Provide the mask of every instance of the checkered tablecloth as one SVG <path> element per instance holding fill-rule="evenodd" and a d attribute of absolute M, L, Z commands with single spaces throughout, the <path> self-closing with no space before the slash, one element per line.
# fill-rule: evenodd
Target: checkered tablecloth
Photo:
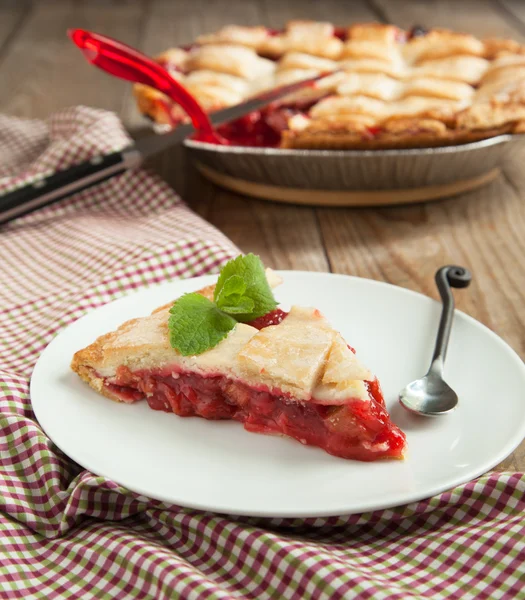
<path fill-rule="evenodd" d="M 131 493 L 114 482 L 90 473 L 64 456 L 42 432 L 32 412 L 28 386 L 33 366 L 42 350 L 60 330 L 86 312 L 138 287 L 153 283 L 212 272 L 239 251 L 230 241 L 192 212 L 161 179 L 143 170 L 130 172 L 38 212 L 19 219 L 0 229 L 0 598 L 218 599 L 302 599 L 525 598 L 525 475 L 517 473 L 493 473 L 434 498 L 396 509 L 343 517 L 303 520 L 242 519 L 172 506 Z M 64 167 L 98 152 L 114 150 L 128 144 L 128 138 L 115 115 L 81 106 L 53 116 L 47 123 L 0 117 L 0 190 L 11 189 L 41 172 Z"/>

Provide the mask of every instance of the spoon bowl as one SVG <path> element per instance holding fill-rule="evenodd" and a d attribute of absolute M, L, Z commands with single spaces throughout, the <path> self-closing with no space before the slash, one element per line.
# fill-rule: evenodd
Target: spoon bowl
<path fill-rule="evenodd" d="M 458 405 L 458 397 L 455 391 L 438 375 L 434 373 L 430 373 L 425 376 L 410 383 L 401 391 L 399 397 L 400 401 L 404 407 L 411 412 L 419 415 L 423 414 L 427 416 L 437 416 L 451 412 Z"/>

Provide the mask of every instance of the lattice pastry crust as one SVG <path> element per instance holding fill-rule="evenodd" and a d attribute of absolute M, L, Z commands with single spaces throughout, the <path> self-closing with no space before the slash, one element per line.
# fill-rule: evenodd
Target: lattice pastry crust
<path fill-rule="evenodd" d="M 521 133 L 525 126 L 525 47 L 511 40 L 480 40 L 471 35 L 443 29 L 404 31 L 394 26 L 374 23 L 353 25 L 345 29 L 321 22 L 291 21 L 281 33 L 262 27 L 228 26 L 217 32 L 198 37 L 195 44 L 186 49 L 175 48 L 165 52 L 156 58 L 198 98 L 208 112 L 236 104 L 266 89 L 332 71 L 315 89 L 298 93 L 282 101 L 276 112 L 287 106 L 279 119 L 280 147 L 287 148 L 385 148 L 435 146 L 467 142 L 509 132 Z M 175 124 L 186 119 L 184 113 L 161 94 L 145 86 L 136 85 L 135 92 L 140 110 L 158 122 Z"/>

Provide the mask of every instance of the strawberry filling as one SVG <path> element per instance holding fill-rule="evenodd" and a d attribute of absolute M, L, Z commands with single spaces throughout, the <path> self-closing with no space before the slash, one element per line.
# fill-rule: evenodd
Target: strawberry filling
<path fill-rule="evenodd" d="M 248 325 L 260 330 L 271 325 L 277 325 L 281 323 L 288 313 L 280 309 L 276 309 L 248 323 Z"/>
<path fill-rule="evenodd" d="M 371 126 L 366 129 L 364 137 L 367 138 L 372 138 L 376 137 L 382 132 L 382 128 L 378 126 Z"/>
<path fill-rule="evenodd" d="M 262 110 L 253 112 L 238 119 L 218 127 L 217 129 L 221 136 L 228 140 L 229 144 L 234 145 L 264 147 L 276 147 L 280 143 L 282 131 L 288 129 L 288 122 L 291 117 L 298 114 L 307 114 L 308 110 L 321 98 L 287 104 L 273 104 L 266 107 Z"/>
<path fill-rule="evenodd" d="M 259 433 L 286 435 L 308 445 L 318 446 L 333 455 L 344 458 L 370 461 L 382 458 L 402 458 L 406 437 L 391 421 L 385 408 L 382 394 L 377 380 L 367 383 L 371 401 L 352 399 L 342 406 L 325 406 L 313 402 L 303 403 L 292 400 L 288 395 L 276 393 L 262 386 L 254 388 L 220 375 L 204 377 L 196 373 L 180 372 L 176 369 L 131 371 L 125 367 L 120 367 L 115 378 L 105 383 L 107 389 L 126 403 L 131 403 L 145 397 L 152 409 L 172 412 L 182 417 L 197 416 L 212 420 L 233 419 L 243 423 L 246 430 Z"/>

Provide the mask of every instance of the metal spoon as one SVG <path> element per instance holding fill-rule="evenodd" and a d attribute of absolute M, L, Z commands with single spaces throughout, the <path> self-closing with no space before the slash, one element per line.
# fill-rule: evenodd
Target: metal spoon
<path fill-rule="evenodd" d="M 441 268 L 436 272 L 435 279 L 443 304 L 442 312 L 433 356 L 428 373 L 422 378 L 408 384 L 399 394 L 399 400 L 404 407 L 411 412 L 424 416 L 437 416 L 448 413 L 454 409 L 458 402 L 458 396 L 454 391 L 443 379 L 443 370 L 454 314 L 454 299 L 450 287 L 465 288 L 470 284 L 472 277 L 471 273 L 465 268 L 457 266 L 446 266 Z"/>

